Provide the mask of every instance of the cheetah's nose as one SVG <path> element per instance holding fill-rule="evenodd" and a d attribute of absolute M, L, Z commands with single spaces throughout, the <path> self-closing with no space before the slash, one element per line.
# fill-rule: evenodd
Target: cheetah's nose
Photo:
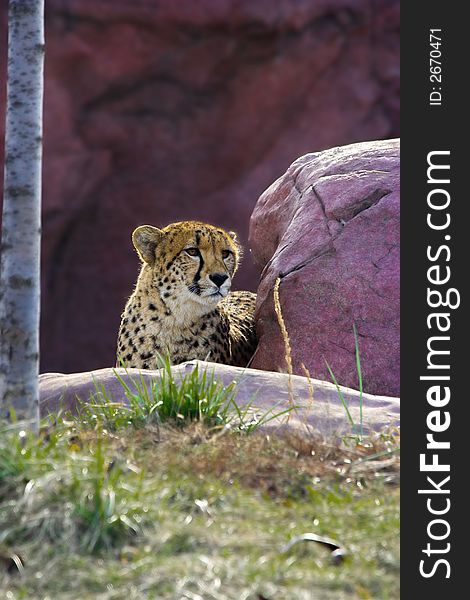
<path fill-rule="evenodd" d="M 213 283 L 219 287 L 228 279 L 228 275 L 227 274 L 219 273 L 214 273 L 209 276 L 209 278 Z"/>

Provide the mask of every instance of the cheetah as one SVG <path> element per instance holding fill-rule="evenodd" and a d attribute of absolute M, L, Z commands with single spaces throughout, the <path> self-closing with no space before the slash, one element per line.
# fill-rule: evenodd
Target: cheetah
<path fill-rule="evenodd" d="M 255 350 L 257 343 L 254 320 L 256 294 L 246 291 L 230 292 L 232 280 L 240 262 L 241 250 L 236 234 L 202 222 L 186 221 L 171 224 L 161 229 L 148 225 L 137 226 L 132 235 L 132 241 L 142 262 L 135 289 L 125 306 L 118 335 L 117 365 L 145 369 L 157 368 L 157 356 L 168 355 L 172 364 L 197 359 L 246 367 Z"/>

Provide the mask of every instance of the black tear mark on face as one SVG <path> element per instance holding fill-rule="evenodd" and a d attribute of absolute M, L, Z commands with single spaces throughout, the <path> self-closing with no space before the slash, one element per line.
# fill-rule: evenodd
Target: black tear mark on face
<path fill-rule="evenodd" d="M 199 248 L 201 237 L 201 232 L 200 230 L 196 230 L 195 235 L 196 240 L 196 244 Z"/>
<path fill-rule="evenodd" d="M 195 275 L 193 281 L 195 283 L 197 283 L 200 279 L 201 275 L 200 274 L 202 269 L 204 265 L 204 260 L 201 254 L 200 253 L 199 258 L 200 262 L 198 270 Z"/>
<path fill-rule="evenodd" d="M 188 287 L 189 291 L 197 295 L 201 295 L 201 290 L 199 285 L 199 281 L 201 277 L 201 272 L 204 265 L 204 261 L 202 256 L 203 255 L 199 254 L 199 261 L 200 261 L 198 269 L 193 279 L 193 281 Z"/>

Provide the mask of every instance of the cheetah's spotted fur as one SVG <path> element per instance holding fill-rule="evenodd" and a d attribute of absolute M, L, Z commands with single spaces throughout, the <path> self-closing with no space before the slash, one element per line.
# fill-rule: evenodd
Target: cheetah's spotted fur
<path fill-rule="evenodd" d="M 254 325 L 254 314 L 256 295 L 250 292 L 230 292 L 232 278 L 237 269 L 240 257 L 240 249 L 234 233 L 200 222 L 187 221 L 171 224 L 161 230 L 148 225 L 138 227 L 133 233 L 133 242 L 143 264 L 134 290 L 125 307 L 119 332 L 117 356 L 118 365 L 147 369 L 156 368 L 156 356 L 169 354 L 172 365 L 193 359 L 207 360 L 238 366 L 246 366 L 256 347 L 256 337 Z"/>

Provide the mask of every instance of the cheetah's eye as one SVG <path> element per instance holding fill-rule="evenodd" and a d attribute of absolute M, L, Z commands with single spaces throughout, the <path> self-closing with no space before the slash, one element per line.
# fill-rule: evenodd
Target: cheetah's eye
<path fill-rule="evenodd" d="M 230 250 L 223 250 L 221 254 L 222 254 L 222 257 L 224 260 L 228 258 L 232 253 Z"/>
<path fill-rule="evenodd" d="M 198 248 L 192 247 L 188 248 L 186 248 L 185 251 L 188 255 L 194 257 L 199 256 L 199 252 Z"/>

